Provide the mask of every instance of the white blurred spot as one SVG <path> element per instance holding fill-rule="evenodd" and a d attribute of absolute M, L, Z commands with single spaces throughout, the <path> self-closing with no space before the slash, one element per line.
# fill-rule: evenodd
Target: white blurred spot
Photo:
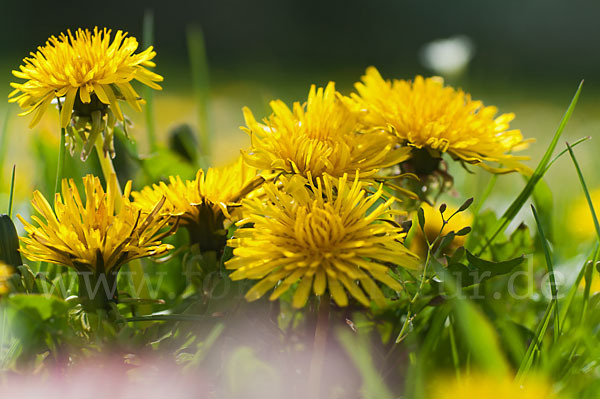
<path fill-rule="evenodd" d="M 424 66 L 443 76 L 453 76 L 461 74 L 473 57 L 475 50 L 475 46 L 473 40 L 464 35 L 458 35 L 445 39 L 438 39 L 424 45 L 420 51 L 420 59 Z"/>

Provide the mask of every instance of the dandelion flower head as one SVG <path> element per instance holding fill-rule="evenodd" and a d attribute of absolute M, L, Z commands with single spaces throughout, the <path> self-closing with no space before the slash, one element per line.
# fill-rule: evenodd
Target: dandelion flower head
<path fill-rule="evenodd" d="M 120 30 L 111 38 L 111 30 L 105 29 L 101 30 L 96 27 L 93 31 L 80 29 L 73 34 L 70 30 L 55 37 L 50 37 L 44 46 L 38 47 L 37 51 L 24 59 L 19 69 L 13 71 L 13 76 L 26 81 L 20 83 L 12 82 L 13 91 L 9 95 L 9 102 L 16 102 L 24 111 L 20 115 L 34 114 L 30 124 L 30 128 L 37 124 L 53 100 L 58 98 L 60 105 L 60 126 L 65 129 L 72 123 L 72 129 L 67 129 L 68 134 L 75 130 L 93 145 L 98 134 L 108 126 L 109 130 L 113 127 L 115 120 L 124 121 L 124 116 L 117 99 L 124 99 L 135 111 L 141 111 L 141 98 L 130 83 L 134 80 L 155 89 L 162 89 L 157 83 L 164 78 L 146 68 L 156 66 L 152 60 L 156 54 L 152 45 L 142 52 L 134 54 L 138 47 L 138 41 Z M 112 132 L 106 131 L 105 136 Z"/>
<path fill-rule="evenodd" d="M 177 217 L 179 225 L 187 228 L 190 233 L 192 241 L 199 244 L 202 250 L 219 250 L 225 245 L 226 237 L 225 224 L 237 220 L 241 200 L 257 189 L 263 183 L 264 178 L 258 175 L 256 169 L 245 164 L 242 158 L 238 157 L 236 161 L 223 167 L 209 168 L 206 172 L 199 170 L 194 180 L 183 181 L 180 176 L 171 176 L 168 183 L 162 182 L 144 188 L 139 192 L 132 193 L 136 205 L 142 209 L 149 211 L 160 198 L 166 197 L 165 205 L 159 213 L 166 218 Z"/>
<path fill-rule="evenodd" d="M 20 238 L 25 245 L 21 250 L 29 260 L 47 262 L 72 267 L 79 271 L 96 271 L 100 268 L 107 272 L 116 271 L 124 264 L 134 259 L 165 254 L 173 246 L 161 242 L 170 232 L 163 229 L 166 223 L 157 215 L 164 201 L 159 201 L 150 213 L 143 213 L 128 200 L 132 182 L 127 183 L 121 203 L 117 198 L 118 192 L 116 177 L 112 174 L 106 192 L 100 182 L 99 178 L 89 175 L 82 178 L 85 191 L 85 204 L 81 199 L 79 191 L 73 179 L 62 181 L 62 194 L 55 195 L 54 210 L 43 195 L 38 191 L 34 192 L 32 204 L 35 209 L 42 217 L 32 216 L 38 227 L 26 221 L 19 215 L 28 235 Z"/>
<path fill-rule="evenodd" d="M 413 81 L 401 80 L 388 81 L 383 79 L 377 69 L 369 67 L 361 82 L 354 84 L 357 92 L 345 99 L 346 104 L 358 113 L 364 129 L 392 131 L 402 144 L 418 149 L 426 149 L 438 159 L 442 153 L 449 153 L 455 160 L 478 165 L 493 173 L 504 173 L 514 171 L 528 172 L 528 168 L 519 162 L 529 158 L 522 156 L 514 156 L 509 153 L 526 148 L 530 140 L 524 140 L 520 131 L 515 129 L 510 130 L 509 122 L 515 117 L 512 113 L 496 116 L 498 109 L 493 106 L 484 106 L 481 101 L 472 100 L 469 94 L 445 85 L 440 77 L 424 78 L 418 75 Z M 503 167 L 495 167 L 492 163 L 501 163 Z"/>
<path fill-rule="evenodd" d="M 339 306 L 345 306 L 349 303 L 347 293 L 366 307 L 373 301 L 380 306 L 385 306 L 386 300 L 376 280 L 394 290 L 401 290 L 401 284 L 389 274 L 388 262 L 414 269 L 419 267 L 419 260 L 402 244 L 406 233 L 400 228 L 383 220 L 391 218 L 390 207 L 394 199 L 382 201 L 383 190 L 380 185 L 375 194 L 368 195 L 357 175 L 353 182 L 348 180 L 347 174 L 337 180 L 326 175 L 314 182 L 294 176 L 289 179 L 282 178 L 283 188 L 270 182 L 263 185 L 266 200 L 255 198 L 244 201 L 242 210 L 245 218 L 238 222 L 241 227 L 249 223 L 253 227 L 243 227 L 237 230 L 227 244 L 234 248 L 232 259 L 226 262 L 226 268 L 235 270 L 230 276 L 233 280 L 248 279 L 261 280 L 246 293 L 247 300 L 256 300 L 274 287 L 270 299 L 275 300 L 293 286 L 298 284 L 293 296 L 293 307 L 300 308 L 305 305 L 311 292 L 318 296 L 328 291 Z"/>
<path fill-rule="evenodd" d="M 252 142 L 252 149 L 243 153 L 247 162 L 258 169 L 280 171 L 290 174 L 317 177 L 327 174 L 334 177 L 341 177 L 346 173 L 353 174 L 358 170 L 362 178 L 372 176 L 381 169 L 394 165 L 408 158 L 408 149 L 399 147 L 385 133 L 375 137 L 357 133 L 357 119 L 338 98 L 334 83 L 330 82 L 325 88 L 311 87 L 306 104 L 295 102 L 291 110 L 281 99 L 270 103 L 273 113 L 261 123 L 257 122 L 249 108 L 244 108 L 244 115 L 247 126 L 244 130 L 250 134 Z"/>

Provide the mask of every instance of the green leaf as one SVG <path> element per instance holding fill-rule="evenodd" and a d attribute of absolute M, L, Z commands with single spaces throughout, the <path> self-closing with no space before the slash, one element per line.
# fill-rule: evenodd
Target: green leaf
<path fill-rule="evenodd" d="M 2 214 L 0 217 L 0 261 L 15 267 L 23 264 L 19 251 L 19 242 L 17 232 L 14 224 L 11 218 L 7 214 Z"/>
<path fill-rule="evenodd" d="M 495 273 L 504 274 L 510 273 L 515 268 L 521 264 L 526 257 L 522 256 L 505 261 L 497 262 L 490 261 L 479 258 L 467 250 L 466 255 L 470 266 L 477 269 L 481 271 L 490 271 Z"/>
<path fill-rule="evenodd" d="M 449 262 L 447 269 L 457 283 L 464 287 L 476 285 L 495 277 L 511 273 L 524 261 L 525 257 L 521 256 L 510 260 L 498 262 L 487 261 L 477 257 L 467 250 L 466 254 L 468 266 L 457 262 Z"/>
<path fill-rule="evenodd" d="M 417 213 L 419 226 L 424 233 L 425 219 L 424 212 L 423 208 L 419 208 Z"/>
<path fill-rule="evenodd" d="M 18 361 L 22 364 L 33 364 L 39 353 L 50 352 L 52 356 L 57 356 L 57 348 L 66 348 L 61 342 L 67 342 L 71 345 L 76 344 L 77 338 L 68 323 L 70 305 L 56 296 L 33 294 L 13 294 L 3 299 L 8 319 L 7 325 L 11 328 L 13 336 L 18 338 L 21 350 L 18 355 Z"/>
<path fill-rule="evenodd" d="M 66 315 L 68 311 L 69 307 L 68 303 L 61 299 L 55 296 L 32 294 L 16 294 L 9 297 L 10 306 L 21 311 L 25 309 L 34 309 L 39 315 L 42 320 L 46 320 L 57 315 Z"/>

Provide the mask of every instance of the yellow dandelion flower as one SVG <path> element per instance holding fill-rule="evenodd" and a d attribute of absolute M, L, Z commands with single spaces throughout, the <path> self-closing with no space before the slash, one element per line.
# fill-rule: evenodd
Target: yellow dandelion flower
<path fill-rule="evenodd" d="M 7 265 L 3 262 L 0 261 L 0 296 L 1 296 L 8 293 L 10 288 L 9 284 L 8 283 L 8 279 L 12 276 L 13 272 L 13 270 L 11 266 Z"/>
<path fill-rule="evenodd" d="M 554 393 L 551 386 L 542 378 L 533 377 L 529 377 L 522 383 L 516 382 L 513 376 L 508 375 L 503 377 L 481 374 L 472 374 L 468 376 L 464 376 L 459 380 L 447 377 L 438 379 L 433 385 L 433 389 L 428 397 L 432 399 L 502 399 L 506 398 L 517 399 L 557 399 L 559 396 Z"/>
<path fill-rule="evenodd" d="M 579 240 L 590 240 L 596 238 L 596 232 L 592 216 L 586 197 L 582 195 L 575 201 L 574 201 L 569 212 L 567 228 L 571 233 L 575 237 Z M 600 188 L 597 188 L 589 192 L 596 213 L 600 212 Z"/>
<path fill-rule="evenodd" d="M 49 38 L 45 45 L 38 47 L 37 51 L 23 60 L 24 64 L 12 73 L 16 77 L 27 81 L 23 83 L 10 83 L 14 89 L 9 95 L 9 102 L 17 102 L 25 111 L 18 115 L 34 114 L 30 127 L 37 124 L 53 99 L 58 98 L 61 107 L 60 118 L 60 126 L 66 128 L 72 123 L 75 130 L 93 145 L 98 134 L 103 131 L 105 138 L 112 138 L 112 129 L 115 117 L 120 121 L 125 120 L 117 99 L 124 99 L 134 110 L 141 111 L 141 99 L 131 84 L 131 80 L 136 80 L 154 89 L 161 89 L 158 83 L 164 79 L 146 68 L 156 66 L 152 60 L 156 54 L 152 46 L 140 53 L 134 54 L 138 47 L 138 43 L 136 39 L 119 30 L 111 40 L 111 31 L 106 29 L 100 30 L 96 27 L 93 31 L 79 29 L 73 34 L 69 31 Z"/>
<path fill-rule="evenodd" d="M 215 250 L 225 247 L 226 235 L 223 224 L 227 220 L 236 220 L 236 210 L 240 205 L 240 201 L 262 184 L 264 178 L 257 175 L 257 170 L 245 164 L 241 156 L 234 162 L 221 168 L 209 168 L 206 172 L 199 170 L 194 180 L 185 182 L 178 176 L 171 176 L 168 183 L 162 182 L 144 188 L 139 192 L 132 193 L 136 205 L 148 212 L 164 196 L 166 200 L 160 215 L 179 218 L 179 225 L 186 227 L 191 234 L 191 241 L 200 245 L 201 250 Z"/>
<path fill-rule="evenodd" d="M 425 232 L 425 237 L 417 223 L 416 214 L 413 223 L 413 228 L 416 228 L 416 232 L 410 243 L 410 249 L 424 259 L 427 253 L 427 242 L 432 243 L 440 234 L 445 235 L 452 231 L 457 232 L 463 228 L 471 226 L 473 221 L 472 214 L 467 210 L 463 212 L 457 213 L 448 220 L 448 218 L 456 212 L 458 208 L 448 204 L 444 216 L 448 223 L 443 227 L 442 215 L 439 211 L 439 207 L 433 207 L 427 203 L 423 203 L 419 206 L 424 210 L 425 224 L 424 228 Z M 456 236 L 452 242 L 443 250 L 447 253 L 451 253 L 458 248 L 464 245 L 466 240 L 466 236 Z"/>
<path fill-rule="evenodd" d="M 480 166 L 493 173 L 504 173 L 514 171 L 529 172 L 528 168 L 519 162 L 529 157 L 509 155 L 509 152 L 523 149 L 527 147 L 529 140 L 524 140 L 520 131 L 515 129 L 509 131 L 509 122 L 515 117 L 512 113 L 495 116 L 498 110 L 493 106 L 484 106 L 482 102 L 472 100 L 469 94 L 445 85 L 440 77 L 426 78 L 418 76 L 412 81 L 401 80 L 385 81 L 374 67 L 369 67 L 361 82 L 355 84 L 358 94 L 353 93 L 350 98 L 345 98 L 345 103 L 359 114 L 365 129 L 392 131 L 402 144 L 418 149 L 426 149 L 435 158 L 440 158 L 442 153 L 448 153 L 454 159 Z M 489 164 L 495 162 L 500 163 L 504 167 L 494 167 Z"/>
<path fill-rule="evenodd" d="M 56 194 L 53 209 L 43 195 L 38 191 L 34 192 L 32 205 L 44 220 L 36 216 L 31 217 L 38 224 L 37 228 L 18 215 L 29 236 L 20 238 L 26 246 L 20 250 L 29 260 L 48 262 L 75 268 L 78 271 L 86 271 L 116 273 L 122 265 L 134 259 L 150 256 L 162 255 L 173 247 L 160 241 L 170 232 L 160 232 L 167 222 L 157 216 L 164 200 L 158 202 L 150 213 L 143 213 L 128 200 L 132 182 L 127 183 L 120 208 L 115 210 L 118 191 L 116 177 L 112 174 L 106 193 L 98 178 L 90 175 L 83 178 L 86 199 L 84 204 L 73 180 L 63 179 L 62 184 L 62 195 Z"/>
<path fill-rule="evenodd" d="M 596 271 L 595 270 L 592 274 L 592 280 L 590 286 L 590 293 L 593 295 L 599 293 L 600 293 L 600 277 Z M 579 284 L 579 289 L 584 290 L 586 285 L 586 281 L 584 277 Z"/>
<path fill-rule="evenodd" d="M 380 169 L 394 165 L 408 158 L 408 149 L 397 146 L 384 132 L 375 136 L 357 133 L 357 119 L 338 98 L 334 83 L 330 82 L 325 89 L 311 86 L 306 104 L 295 102 L 291 110 L 280 100 L 269 103 L 274 113 L 261 124 L 256 121 L 251 111 L 245 107 L 243 111 L 247 126 L 245 130 L 250 134 L 252 142 L 251 150 L 243 153 L 247 162 L 258 169 L 280 171 L 301 175 L 307 178 L 309 172 L 314 178 L 327 174 L 334 177 L 340 177 L 347 173 L 353 174 L 358 170 L 362 178 L 372 176 Z"/>
<path fill-rule="evenodd" d="M 246 293 L 246 298 L 251 301 L 257 299 L 276 286 L 269 299 L 275 300 L 293 285 L 298 283 L 293 299 L 293 306 L 299 308 L 305 305 L 312 290 L 318 296 L 323 295 L 327 289 L 338 306 L 345 306 L 349 303 L 346 291 L 363 305 L 369 306 L 372 299 L 379 307 L 386 304 L 385 297 L 375 280 L 395 290 L 401 290 L 401 284 L 389 274 L 388 262 L 412 269 L 419 268 L 418 258 L 405 248 L 402 242 L 405 235 L 402 229 L 382 220 L 390 217 L 390 206 L 395 199 L 382 201 L 382 186 L 372 195 L 368 195 L 361 184 L 357 173 L 354 182 L 348 182 L 347 175 L 335 180 L 326 175 L 316 179 L 316 186 L 309 177 L 307 186 L 304 179 L 293 177 L 289 180 L 281 178 L 285 187 L 282 191 L 274 182 L 263 185 L 266 201 L 256 198 L 243 201 L 244 218 L 238 224 L 254 223 L 252 227 L 238 229 L 228 245 L 234 248 L 234 257 L 226 263 L 226 268 L 236 270 L 230 276 L 233 280 L 248 279 L 261 280 Z"/>

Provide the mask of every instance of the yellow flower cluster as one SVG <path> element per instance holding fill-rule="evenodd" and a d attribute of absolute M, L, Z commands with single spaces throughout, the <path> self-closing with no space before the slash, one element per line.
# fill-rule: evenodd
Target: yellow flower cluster
<path fill-rule="evenodd" d="M 529 171 L 520 161 L 527 158 L 514 156 L 509 153 L 524 148 L 528 143 L 518 130 L 509 130 L 509 122 L 515 115 L 505 114 L 495 118 L 496 107 L 486 107 L 463 92 L 443 85 L 442 79 L 417 77 L 414 81 L 384 81 L 375 68 L 369 68 L 363 82 L 356 84 L 357 93 L 347 97 L 337 93 L 332 82 L 324 88 L 311 87 L 306 103 L 295 102 L 290 110 L 281 100 L 271 101 L 272 114 L 259 123 L 249 109 L 243 108 L 248 132 L 251 138 L 251 148 L 242 152 L 246 162 L 258 169 L 284 176 L 264 187 L 265 197 L 244 201 L 242 209 L 244 217 L 237 226 L 252 225 L 238 230 L 228 244 L 234 248 L 234 257 L 225 266 L 235 270 L 232 279 L 246 278 L 260 280 L 246 295 L 252 301 L 274 288 L 270 298 L 275 299 L 294 286 L 293 306 L 303 307 L 311 291 L 320 296 L 328 289 L 337 305 L 343 306 L 349 303 L 345 291 L 366 307 L 373 301 L 382 307 L 385 302 L 376 281 L 396 290 L 402 287 L 388 273 L 388 264 L 412 268 L 418 267 L 418 257 L 404 247 L 402 231 L 391 224 L 380 223 L 380 219 L 387 215 L 394 200 L 382 200 L 384 193 L 381 186 L 372 194 L 374 181 L 385 181 L 402 176 L 402 172 L 414 172 L 404 164 L 418 162 L 422 154 L 414 150 L 425 150 L 434 164 L 433 173 L 444 152 L 462 162 L 477 164 L 491 172 Z M 407 193 L 400 185 L 388 185 L 399 194 Z M 348 189 L 347 175 L 355 175 L 356 179 Z M 457 220 L 452 223 L 470 224 L 470 220 Z M 414 250 L 421 253 L 416 236 Z"/>
<path fill-rule="evenodd" d="M 63 181 L 62 195 L 57 195 L 53 208 L 39 192 L 34 193 L 33 206 L 44 218 L 32 217 L 39 227 L 22 220 L 29 235 L 21 240 L 27 245 L 22 252 L 30 259 L 67 265 L 80 270 L 101 268 L 108 272 L 133 259 L 165 253 L 171 246 L 160 241 L 170 232 L 166 225 L 187 227 L 191 244 L 199 244 L 200 250 L 221 253 L 226 243 L 234 248 L 234 257 L 225 263 L 233 279 L 260 280 L 246 295 L 249 300 L 257 299 L 273 288 L 272 300 L 294 287 L 293 306 L 304 307 L 312 291 L 317 297 L 328 291 L 339 307 L 349 304 L 348 294 L 364 306 L 387 303 L 379 283 L 399 292 L 403 286 L 390 272 L 392 267 L 419 268 L 419 258 L 404 246 L 405 231 L 399 225 L 407 213 L 398 211 L 394 194 L 407 194 L 407 188 L 395 182 L 415 171 L 406 165 L 416 162 L 417 150 L 425 150 L 431 159 L 439 160 L 445 152 L 460 162 L 477 164 L 492 172 L 527 171 L 520 161 L 526 158 L 509 154 L 527 145 L 519 130 L 508 130 L 513 114 L 496 115 L 497 109 L 473 100 L 461 90 L 445 87 L 441 79 L 417 77 L 414 81 L 385 81 L 375 68 L 370 68 L 349 98 L 337 92 L 332 81 L 325 87 L 311 86 L 306 103 L 296 102 L 290 108 L 280 100 L 271 101 L 272 114 L 259 122 L 247 107 L 243 111 L 251 145 L 233 165 L 198 171 L 195 180 L 185 181 L 176 175 L 132 194 L 135 202 L 128 201 L 132 183 L 127 184 L 120 208 L 116 181 L 112 175 L 105 193 L 97 177 L 84 177 L 86 204 L 82 202 L 74 182 Z M 112 130 L 116 121 L 126 120 L 117 100 L 122 99 L 139 112 L 141 99 L 131 84 L 134 79 L 156 90 L 162 77 L 148 70 L 156 54 L 151 47 L 136 55 L 138 41 L 119 30 L 112 39 L 110 30 L 93 29 L 52 37 L 13 74 L 26 82 L 11 84 L 14 90 L 8 97 L 26 110 L 22 114 L 35 113 L 30 125 L 35 125 L 55 98 L 61 107 L 60 123 L 72 140 L 76 131 L 84 142 L 83 158 L 104 137 L 104 151 L 112 152 Z M 227 243 L 227 228 L 237 220 L 238 229 Z"/>

